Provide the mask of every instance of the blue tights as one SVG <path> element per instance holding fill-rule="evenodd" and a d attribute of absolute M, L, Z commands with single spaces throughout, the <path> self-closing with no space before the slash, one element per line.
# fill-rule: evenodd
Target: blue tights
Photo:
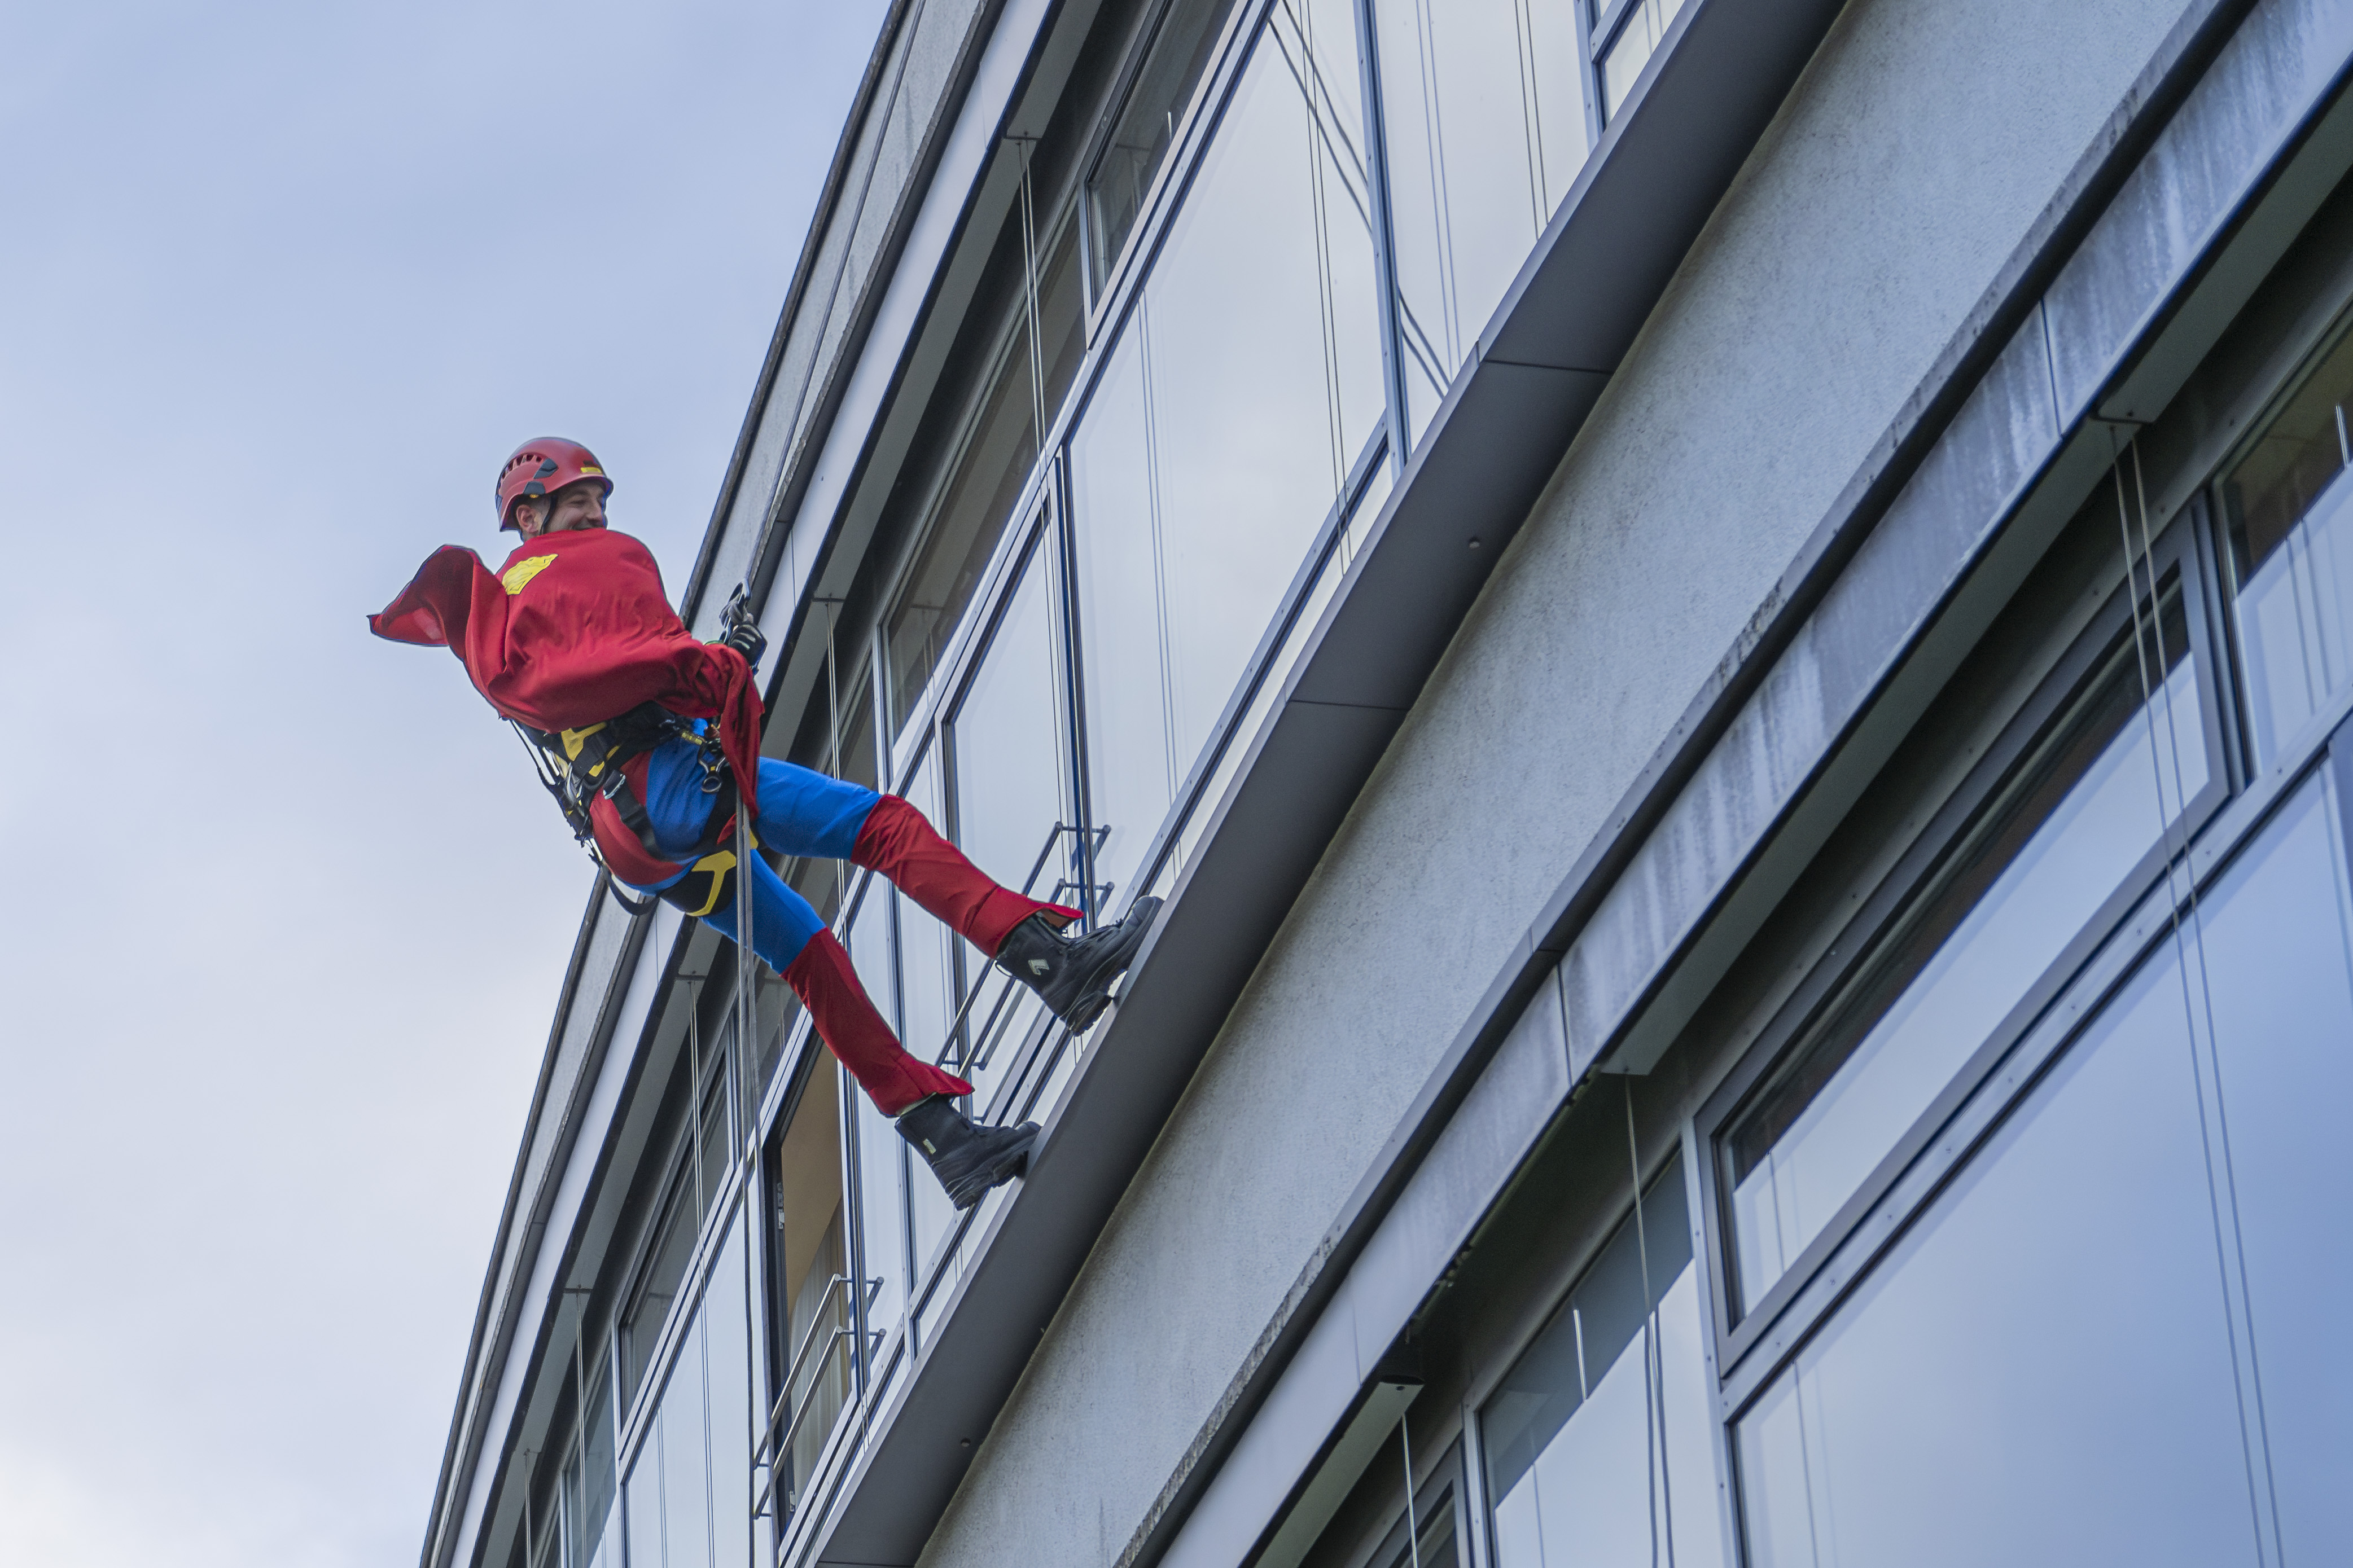
<path fill-rule="evenodd" d="M 790 856 L 849 859 L 869 814 L 881 797 L 871 790 L 781 760 L 761 759 L 754 832 L 761 847 Z M 672 740 L 655 749 L 648 759 L 646 804 L 658 847 L 666 858 L 684 857 L 702 839 L 715 797 L 703 792 L 702 749 L 689 741 Z M 809 903 L 755 854 L 750 859 L 754 951 L 779 973 L 787 968 L 824 924 Z M 704 919 L 729 938 L 738 940 L 736 901 L 731 895 Z M 686 875 L 680 875 L 639 892 L 655 892 Z"/>

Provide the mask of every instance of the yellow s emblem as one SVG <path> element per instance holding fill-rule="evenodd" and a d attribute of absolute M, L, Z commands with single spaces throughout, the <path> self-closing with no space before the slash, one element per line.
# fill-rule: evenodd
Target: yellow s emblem
<path fill-rule="evenodd" d="M 558 558 L 554 552 L 523 560 L 515 563 L 505 571 L 501 579 L 507 594 L 511 595 L 518 595 L 539 573 Z"/>

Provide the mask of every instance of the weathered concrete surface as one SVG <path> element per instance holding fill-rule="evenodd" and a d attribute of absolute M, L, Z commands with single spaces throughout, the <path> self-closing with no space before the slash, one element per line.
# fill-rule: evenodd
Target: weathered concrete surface
<path fill-rule="evenodd" d="M 2182 11 L 2181 0 L 1861 0 L 1838 26 L 1694 253 L 1471 616 L 1250 984 L 1058 1317 L 922 1560 L 926 1564 L 1105 1565 L 1117 1560 L 1313 1258 L 1335 1216 L 1499 966 L 1988 287 Z"/>

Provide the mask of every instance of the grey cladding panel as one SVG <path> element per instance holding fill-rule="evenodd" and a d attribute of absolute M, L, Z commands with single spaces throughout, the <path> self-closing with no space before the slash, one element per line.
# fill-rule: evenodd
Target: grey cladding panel
<path fill-rule="evenodd" d="M 2080 416 L 2136 339 L 2151 325 L 2182 279 L 2269 174 L 2272 163 L 2340 73 L 2353 47 L 2353 10 L 2339 0 L 2274 0 L 2256 8 L 2133 174 L 2046 295 L 2060 410 L 2068 424 Z"/>

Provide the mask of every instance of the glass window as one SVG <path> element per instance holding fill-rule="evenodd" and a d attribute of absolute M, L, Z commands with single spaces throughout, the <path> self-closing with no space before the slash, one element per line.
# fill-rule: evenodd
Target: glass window
<path fill-rule="evenodd" d="M 1890 1151 L 2157 844 L 2186 798 L 2195 799 L 2209 778 L 2200 692 L 2178 584 L 2158 617 L 2168 666 L 2160 694 L 2144 705 L 2140 658 L 2128 640 L 1989 808 L 1873 958 L 1736 1123 L 1725 1142 L 1738 1295 L 1752 1307 L 1825 1229 Z M 2183 737 L 2178 760 L 2169 742 Z"/>
<path fill-rule="evenodd" d="M 1699 1299 L 1683 1176 L 1677 1163 L 1643 1194 L 1640 1228 L 1630 1215 L 1489 1401 L 1482 1415 L 1497 1568 L 1556 1568 L 1723 1561 L 1712 1446 L 1714 1403 L 1703 1351 Z"/>
<path fill-rule="evenodd" d="M 658 1346 L 660 1331 L 691 1260 L 697 1232 L 697 1210 L 692 1193 L 682 1181 L 674 1184 L 636 1289 L 624 1313 L 620 1338 L 626 1397 L 633 1397 Z"/>
<path fill-rule="evenodd" d="M 714 1266 L 703 1302 L 681 1345 L 625 1489 L 630 1568 L 703 1568 L 746 1563 L 749 1547 L 749 1368 L 743 1349 L 746 1333 L 741 1229 L 733 1234 Z"/>
<path fill-rule="evenodd" d="M 1407 370 L 1410 428 L 1420 432 L 1585 161 L 1589 145 L 1577 17 L 1568 0 L 1374 0 L 1390 183 L 1400 331 Z"/>
<path fill-rule="evenodd" d="M 1097 857 L 1095 882 L 1125 887 L 1200 753 L 1382 410 L 1369 237 L 1347 160 L 1322 113 L 1311 116 L 1297 62 L 1305 37 L 1278 17 L 1279 43 L 1261 39 L 1071 445 L 1092 823 L 1109 833 Z M 1314 46 L 1321 77 L 1337 81 L 1355 52 L 1345 5 L 1318 9 Z"/>
<path fill-rule="evenodd" d="M 565 1510 L 566 1529 L 566 1563 L 574 1568 L 620 1568 L 618 1531 L 612 1529 L 616 1489 L 613 1394 L 608 1364 L 600 1365 L 590 1384 L 578 1440 L 564 1475 Z"/>
<path fill-rule="evenodd" d="M 2182 974 L 2168 942 L 2124 989 L 1844 1307 L 1736 1424 L 1749 1560 L 1759 1568 L 1900 1563 L 1911 1568 L 2105 1563 L 2210 1568 L 2257 1561 L 2240 1415 Z"/>
<path fill-rule="evenodd" d="M 854 1302 L 848 1279 L 841 1184 L 840 1103 L 842 1075 L 829 1059 L 815 1064 L 787 1128 L 770 1150 L 770 1176 L 771 1383 L 781 1390 L 763 1447 L 781 1440 L 798 1411 L 798 1421 L 776 1477 L 778 1493 L 789 1503 L 815 1460 L 848 1396 L 851 1346 L 849 1339 Z"/>
<path fill-rule="evenodd" d="M 850 1097 L 850 1115 L 856 1122 L 860 1208 L 856 1219 L 862 1232 L 861 1286 L 870 1295 L 866 1314 L 868 1345 L 879 1345 L 906 1311 L 908 1237 L 904 1184 L 907 1150 L 892 1120 L 882 1115 L 853 1083 L 843 1083 L 843 1091 Z"/>
<path fill-rule="evenodd" d="M 659 1465 L 666 1568 L 706 1568 L 712 1562 L 711 1456 L 707 1418 L 706 1326 L 698 1319 L 684 1344 L 663 1393 L 661 1421 L 663 1429 Z"/>
<path fill-rule="evenodd" d="M 1042 539 L 1029 558 L 948 725 L 957 843 L 980 868 L 1008 885 L 1043 898 L 1068 897 L 1073 840 L 1060 826 L 1071 818 L 1067 806 L 1063 666 L 1056 637 L 1053 552 Z M 990 965 L 976 962 L 968 969 L 969 983 L 980 993 L 970 1012 L 965 1076 L 976 1085 L 977 1105 L 985 1107 L 1016 1055 L 1015 1043 L 1041 1013 L 1030 992 L 1015 989 Z M 938 1215 L 925 1215 L 936 1183 L 917 1182 L 918 1264 L 927 1260 Z"/>
<path fill-rule="evenodd" d="M 2250 721 L 2259 765 L 2269 765 L 2287 741 L 2353 679 L 2353 488 L 2343 477 L 2353 453 L 2346 405 L 2353 402 L 2353 335 L 2328 353 L 2219 486 L 2237 581 L 2236 611 L 2250 695 Z"/>
<path fill-rule="evenodd" d="M 1168 0 L 1153 24 L 1154 32 L 1107 139 L 1084 183 L 1091 289 L 1099 295 L 1140 215 L 1143 202 L 1173 143 L 1175 132 L 1204 75 L 1233 0 Z"/>
<path fill-rule="evenodd" d="M 1060 875 L 1059 826 L 1065 821 L 1060 667 L 1052 622 L 1054 601 L 1050 552 L 1042 544 L 1033 552 L 948 725 L 957 843 L 976 866 L 1008 886 L 1020 887 L 1044 856 L 1033 893 L 1050 896 Z"/>
<path fill-rule="evenodd" d="M 903 894 L 897 894 L 901 938 L 905 1046 L 910 1052 L 928 1060 L 942 1061 L 953 1071 L 958 1070 L 962 1051 L 949 1047 L 948 1031 L 955 1013 L 958 935 Z M 903 795 L 933 823 L 945 821 L 938 746 L 929 748 L 903 787 Z"/>
<path fill-rule="evenodd" d="M 1684 0 L 1633 0 L 1624 7 L 1622 23 L 1602 52 L 1600 70 L 1602 119 L 1614 119 L 1642 70 L 1663 40 L 1667 28 L 1681 10 Z"/>
<path fill-rule="evenodd" d="M 667 1568 L 665 1561 L 661 1460 L 662 1413 L 656 1412 L 624 1489 L 629 1568 Z"/>
<path fill-rule="evenodd" d="M 1083 353 L 1082 306 L 1077 264 L 1077 225 L 1067 216 L 1041 244 L 1036 298 L 1039 352 L 1033 351 L 1029 287 L 1026 183 L 1000 241 L 999 292 L 1010 294 L 1001 314 L 983 313 L 968 333 L 987 341 L 958 349 L 981 358 L 980 384 L 953 423 L 926 432 L 917 449 L 934 444 L 946 453 L 935 488 L 921 507 L 917 550 L 883 616 L 893 735 L 902 726 L 965 613 L 1036 462 L 1043 425 L 1058 411 Z M 1018 159 L 1018 147 L 1003 155 Z"/>
<path fill-rule="evenodd" d="M 2205 976 L 2227 1139 L 2228 1178 L 2224 1192 L 2235 1221 L 2261 1387 L 2260 1409 L 2284 1561 L 2293 1563 L 2342 1560 L 2353 1535 L 2353 1373 L 2337 1342 L 2345 1302 L 2353 1299 L 2353 1167 L 2344 1156 L 2343 1111 L 2353 1100 L 2353 887 L 2348 887 L 2338 801 L 2326 776 L 2309 782 L 2200 911 L 2193 952 Z"/>
<path fill-rule="evenodd" d="M 749 1309 L 743 1228 L 736 1224 L 713 1265 L 701 1313 L 707 1383 L 710 1512 L 713 1563 L 721 1568 L 743 1568 L 750 1563 L 753 1457 Z"/>

